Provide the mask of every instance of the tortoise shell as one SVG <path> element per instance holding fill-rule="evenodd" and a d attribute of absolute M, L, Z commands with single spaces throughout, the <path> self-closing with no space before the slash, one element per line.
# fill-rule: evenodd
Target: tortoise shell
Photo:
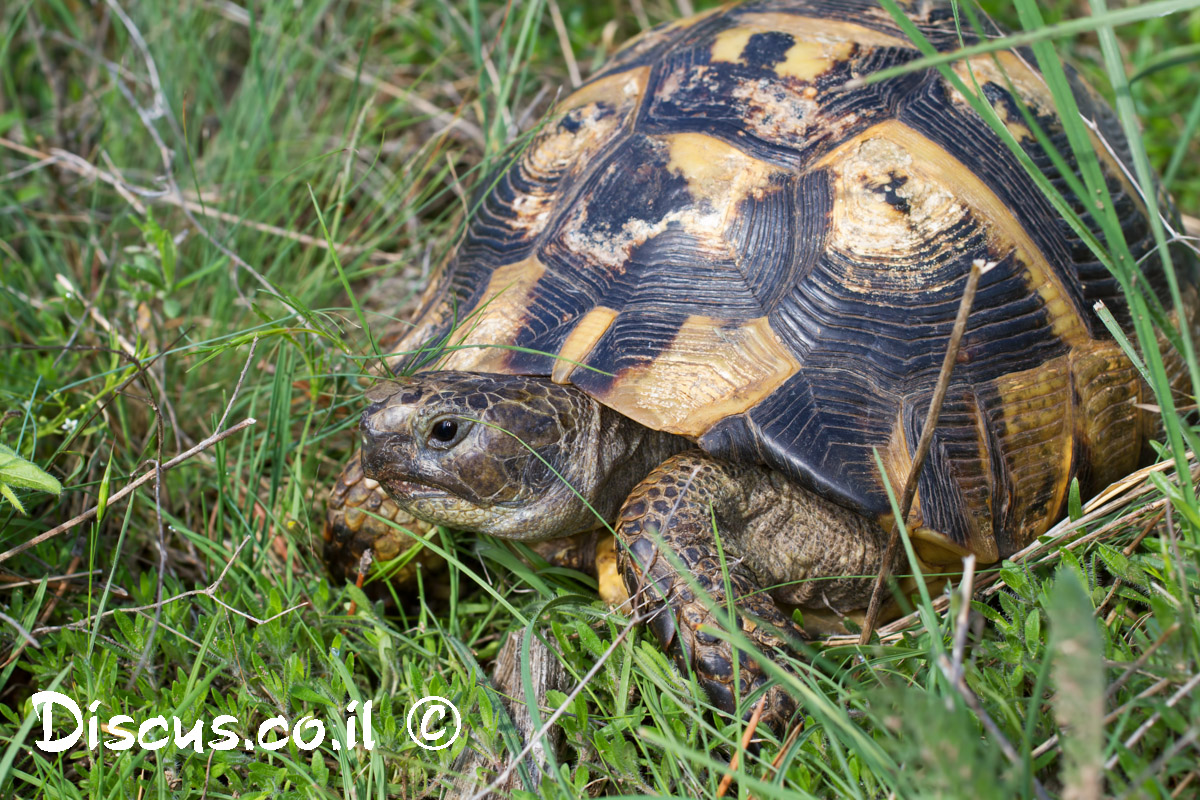
<path fill-rule="evenodd" d="M 996 265 L 983 276 L 913 509 L 929 560 L 946 560 L 968 551 L 992 561 L 1022 547 L 1060 517 L 1073 476 L 1090 491 L 1135 469 L 1154 428 L 1133 404 L 1150 394 L 1092 309 L 1102 299 L 1122 323 L 1129 316 L 1117 282 L 1038 189 L 1014 154 L 937 70 L 919 70 L 864 86 L 857 79 L 921 56 L 887 13 L 868 0 L 762 0 L 724 8 L 651 30 L 623 48 L 606 67 L 556 108 L 484 185 L 463 243 L 427 292 L 402 349 L 426 348 L 395 367 L 540 375 L 577 386 L 608 406 L 650 427 L 686 435 L 715 456 L 767 464 L 846 506 L 887 521 L 889 505 L 873 452 L 877 448 L 894 487 L 905 483 L 970 266 L 977 260 Z M 1026 53 L 1001 52 L 951 64 L 969 87 L 974 81 L 1029 158 L 1065 194 L 1068 188 L 1029 129 L 1022 105 L 1074 168 L 1049 91 Z M 1144 207 L 1121 166 L 1129 151 L 1113 113 L 1070 72 L 1079 110 L 1093 121 L 1102 166 L 1134 258 L 1153 247 Z M 934 3 L 916 3 L 909 18 L 940 51 L 961 46 L 951 10 Z M 1165 306 L 1170 305 L 1161 264 L 1147 260 L 1143 275 Z"/>

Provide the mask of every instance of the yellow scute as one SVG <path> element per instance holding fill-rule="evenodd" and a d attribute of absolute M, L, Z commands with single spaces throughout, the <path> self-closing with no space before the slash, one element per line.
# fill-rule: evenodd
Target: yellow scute
<path fill-rule="evenodd" d="M 842 40 L 819 40 L 796 37 L 795 33 L 788 31 L 779 31 L 793 36 L 796 41 L 785 53 L 783 61 L 774 65 L 775 73 L 781 76 L 792 77 L 805 81 L 811 81 L 851 54 L 853 46 L 851 42 Z M 722 32 L 715 38 L 711 53 L 711 62 L 739 63 L 743 61 L 743 53 L 754 34 L 776 32 L 774 28 L 754 26 L 730 29 Z"/>
<path fill-rule="evenodd" d="M 595 393 L 598 400 L 649 427 L 689 436 L 699 436 L 721 419 L 746 411 L 771 393 L 799 369 L 799 364 L 771 329 L 765 316 L 750 320 L 736 327 L 726 327 L 727 322 L 695 314 L 684 321 L 668 347 L 647 363 L 621 370 L 610 388 Z"/>

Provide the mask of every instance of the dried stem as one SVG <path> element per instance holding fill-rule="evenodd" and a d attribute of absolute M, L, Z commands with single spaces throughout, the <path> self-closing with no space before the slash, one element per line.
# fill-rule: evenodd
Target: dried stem
<path fill-rule="evenodd" d="M 166 599 L 163 603 L 169 603 L 196 596 L 206 596 L 225 609 L 233 613 L 257 624 L 265 624 L 308 605 L 307 601 L 288 608 L 265 619 L 260 619 L 231 606 L 218 598 L 216 594 L 226 575 L 243 548 L 252 540 L 248 535 L 241 542 L 217 578 L 205 588 L 186 591 Z M 159 602 L 135 607 L 111 609 L 91 617 L 61 626 L 40 627 L 32 631 L 33 635 L 44 635 L 64 630 L 73 630 L 87 627 L 105 618 L 118 613 L 139 613 L 158 608 Z"/>
<path fill-rule="evenodd" d="M 989 736 L 996 742 L 1007 759 L 1018 768 L 1022 765 L 1021 759 L 1014 747 L 985 710 L 977 695 L 967 686 L 962 673 L 956 675 L 952 662 L 943 654 L 938 657 L 939 669 L 982 723 Z M 1040 800 L 1049 800 L 1049 796 L 1040 782 L 1033 777 L 1033 785 L 1035 793 Z"/>
<path fill-rule="evenodd" d="M 741 752 L 748 747 L 762 716 L 767 698 L 765 693 L 755 708 L 741 739 L 741 748 L 734 753 L 730 761 L 729 768 L 721 780 L 716 793 L 716 798 L 723 798 L 732 782 L 735 773 L 739 765 Z"/>
<path fill-rule="evenodd" d="M 963 560 L 963 574 L 960 586 L 960 607 L 958 611 L 952 654 L 952 660 L 953 674 L 956 680 L 961 679 L 964 673 L 963 664 L 970 609 L 970 605 L 972 600 L 976 558 L 975 554 L 968 554 Z"/>
<path fill-rule="evenodd" d="M 1128 737 L 1122 745 L 1125 750 L 1131 749 L 1161 718 L 1161 710 L 1157 710 Z M 1172 708 L 1198 685 L 1200 685 L 1200 672 L 1191 677 L 1185 684 L 1166 701 L 1166 708 Z M 1105 770 L 1112 770 L 1116 765 L 1120 754 L 1113 754 L 1105 764 Z"/>
<path fill-rule="evenodd" d="M 575 699 L 599 671 L 634 628 L 646 619 L 648 615 L 638 615 L 630 620 L 592 667 L 575 686 L 563 702 L 531 737 L 523 749 L 512 759 L 501 773 L 487 786 L 469 798 L 469 800 L 482 800 L 497 788 L 505 784 L 513 772 L 525 757 L 531 752 L 538 741 L 543 738 L 551 727 L 572 705 Z"/>
<path fill-rule="evenodd" d="M 73 528 L 97 515 L 100 506 L 94 506 L 81 514 L 11 549 L 0 554 L 0 563 L 5 561 Z M 161 471 L 165 472 L 193 457 L 198 453 L 256 423 L 255 418 L 248 418 L 225 430 L 216 433 L 200 442 L 193 447 L 162 464 Z M 124 488 L 110 496 L 108 500 L 109 506 L 124 498 L 141 486 L 154 478 L 159 470 L 155 468 L 148 471 Z"/>
<path fill-rule="evenodd" d="M 907 478 L 899 507 L 899 516 L 892 527 L 879 573 L 873 589 L 859 643 L 865 646 L 873 633 L 880 610 L 883 590 L 899 540 L 900 523 L 907 520 L 916 492 L 919 474 L 929 451 L 961 343 L 980 277 L 995 265 L 977 259 L 971 266 L 929 409 Z"/>

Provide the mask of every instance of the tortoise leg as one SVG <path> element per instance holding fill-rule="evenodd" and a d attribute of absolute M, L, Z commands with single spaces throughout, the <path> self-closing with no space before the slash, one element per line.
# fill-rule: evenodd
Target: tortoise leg
<path fill-rule="evenodd" d="M 738 684 L 734 686 L 733 648 L 701 627 L 720 628 L 717 616 L 710 609 L 728 609 L 726 585 L 713 528 L 714 513 L 736 610 L 735 625 L 765 654 L 807 637 L 775 601 L 793 605 L 850 610 L 866 604 L 887 541 L 882 528 L 861 516 L 826 501 L 769 469 L 728 463 L 693 450 L 668 459 L 633 490 L 620 512 L 617 533 L 622 541 L 621 568 L 627 589 L 641 611 L 652 613 L 647 626 L 685 674 L 691 669 L 715 705 L 727 712 L 736 712 L 736 694 L 746 697 L 768 681 L 764 668 L 746 653 L 738 651 Z M 781 735 L 796 706 L 782 687 L 769 688 L 762 721 Z M 710 596 L 712 602 L 705 603 L 693 590 L 694 585 Z M 672 550 L 674 558 L 664 555 L 659 546 Z"/>

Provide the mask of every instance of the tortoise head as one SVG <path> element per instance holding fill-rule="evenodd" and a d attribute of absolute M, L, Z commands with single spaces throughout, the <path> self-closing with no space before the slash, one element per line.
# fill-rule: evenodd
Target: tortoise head
<path fill-rule="evenodd" d="M 602 412 L 597 402 L 576 388 L 555 384 L 544 378 L 444 371 L 425 373 L 380 384 L 367 395 L 373 401 L 361 417 L 362 462 L 366 476 L 379 482 L 396 503 L 418 518 L 459 529 L 518 539 L 542 539 L 594 528 L 598 522 L 579 495 L 591 501 L 599 488 L 597 462 L 600 449 Z"/>

